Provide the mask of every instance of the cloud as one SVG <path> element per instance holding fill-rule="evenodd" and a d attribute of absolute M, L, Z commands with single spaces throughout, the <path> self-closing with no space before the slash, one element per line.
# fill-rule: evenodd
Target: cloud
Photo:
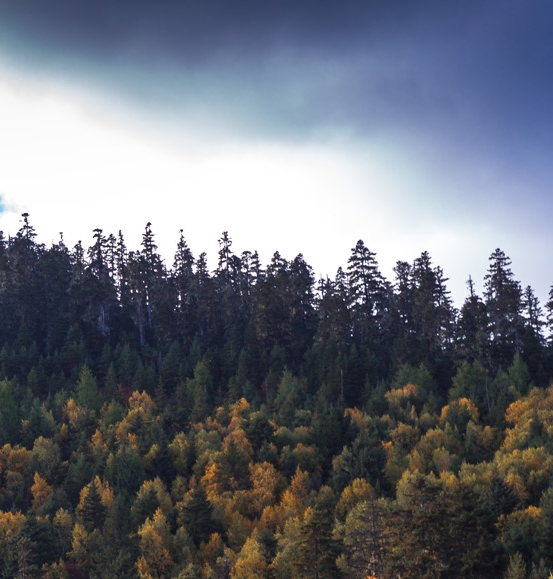
<path fill-rule="evenodd" d="M 219 124 L 247 133 L 314 137 L 339 127 L 344 131 L 366 134 L 390 126 L 445 133 L 470 147 L 477 141 L 490 148 L 507 138 L 513 151 L 509 161 L 521 156 L 542 126 L 553 91 L 553 81 L 548 73 L 553 49 L 548 39 L 553 10 L 548 3 L 537 1 L 533 10 L 520 11 L 517 1 L 455 4 L 432 1 L 387 4 L 347 0 L 338 7 L 333 3 L 312 1 L 271 3 L 240 0 L 231 4 L 218 0 L 199 2 L 113 2 L 77 3 L 65 0 L 34 4 L 31 11 L 13 0 L 6 1 L 1 8 L 5 52 L 34 65 L 34 74 L 69 74 L 141 104 L 205 119 L 214 114 Z M 540 139 L 553 139 L 542 127 Z"/>

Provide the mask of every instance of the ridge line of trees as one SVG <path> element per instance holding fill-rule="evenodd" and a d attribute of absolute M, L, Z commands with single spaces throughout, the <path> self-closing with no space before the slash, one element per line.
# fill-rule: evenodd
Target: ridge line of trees
<path fill-rule="evenodd" d="M 472 279 L 468 280 L 468 296 L 459 310 L 454 308 L 442 269 L 434 264 L 426 251 L 412 263 L 397 261 L 392 282 L 380 273 L 375 254 L 360 240 L 351 251 L 346 270 L 339 268 L 334 279 L 315 280 L 312 269 L 300 254 L 289 262 L 276 251 L 267 267 L 263 267 L 256 252 L 232 253 L 232 242 L 227 232 L 220 237 L 217 269 L 209 272 L 205 252 L 194 258 L 181 229 L 172 267 L 167 267 L 158 251 L 150 222 L 146 225 L 140 249 L 128 251 L 122 234 L 105 236 L 100 228 L 93 231 L 93 245 L 85 251 L 80 241 L 71 251 L 61 240 L 48 248 L 38 243 L 28 215 L 23 213 L 21 230 L 7 240 L 0 231 L 0 344 L 15 344 L 36 350 L 43 357 L 60 356 L 70 334 L 84 341 L 90 365 L 95 371 L 104 346 L 128 345 L 134 350 L 151 350 L 164 357 L 172 347 L 209 353 L 219 361 L 223 389 L 237 371 L 240 359 L 256 356 L 258 364 L 250 379 L 257 388 L 268 378 L 272 358 L 277 357 L 295 373 L 309 375 L 307 359 L 329 348 L 344 359 L 356 351 L 373 359 L 369 372 L 373 383 L 387 379 L 404 364 L 426 364 L 445 393 L 459 364 L 477 360 L 490 372 L 507 369 L 516 354 L 523 358 L 535 384 L 546 385 L 551 373 L 551 344 L 547 338 L 553 328 L 553 290 L 544 311 L 530 286 L 523 288 L 512 272 L 510 259 L 498 248 L 490 256 L 482 297 L 476 294 Z M 357 403 L 356 395 L 364 384 L 360 383 L 339 392 L 349 402 Z"/>

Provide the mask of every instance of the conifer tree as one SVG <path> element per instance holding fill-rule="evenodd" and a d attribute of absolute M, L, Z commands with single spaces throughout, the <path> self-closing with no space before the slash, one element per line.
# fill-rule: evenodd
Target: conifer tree
<path fill-rule="evenodd" d="M 347 278 L 348 282 L 350 307 L 355 317 L 356 323 L 356 330 L 361 344 L 367 344 L 373 347 L 378 343 L 379 335 L 383 328 L 382 316 L 387 308 L 387 289 L 383 278 L 379 270 L 376 255 L 367 248 L 362 240 L 359 240 L 356 245 L 351 251 L 351 255 L 348 261 Z"/>
<path fill-rule="evenodd" d="M 303 579 L 337 579 L 340 575 L 336 562 L 339 552 L 339 546 L 332 532 L 332 516 L 326 509 L 319 507 L 312 508 L 308 507 L 304 515 L 300 528 L 298 540 L 296 557 L 293 563 L 296 577 Z"/>
<path fill-rule="evenodd" d="M 380 507 L 373 497 L 355 506 L 347 515 L 343 530 L 344 553 L 342 566 L 346 577 L 353 579 L 364 579 L 368 577 L 382 577 L 384 570 L 385 543 L 384 538 L 384 521 Z"/>
<path fill-rule="evenodd" d="M 84 525 L 87 531 L 91 532 L 95 529 L 102 529 L 107 513 L 107 509 L 102 503 L 99 491 L 98 491 L 96 479 L 94 479 L 90 484 L 85 487 L 81 493 L 81 498 L 78 509 Z"/>
<path fill-rule="evenodd" d="M 213 533 L 219 530 L 219 526 L 213 517 L 213 508 L 211 504 L 208 500 L 204 489 L 200 484 L 196 484 L 190 492 L 186 496 L 183 504 L 180 509 L 180 521 L 192 539 L 195 545 L 199 546 L 202 542 L 206 544 Z"/>
<path fill-rule="evenodd" d="M 79 377 L 79 381 L 76 388 L 76 402 L 84 408 L 96 411 L 99 411 L 102 404 L 102 399 L 99 393 L 96 379 L 94 377 L 89 367 L 86 364 L 82 366 Z"/>
<path fill-rule="evenodd" d="M 499 247 L 491 255 L 489 259 L 490 263 L 485 279 L 485 296 L 490 332 L 491 359 L 494 369 L 501 367 L 505 368 L 512 360 L 513 356 L 521 353 L 521 332 L 522 292 L 519 282 L 515 280 L 514 276 L 510 268 L 512 262 Z"/>

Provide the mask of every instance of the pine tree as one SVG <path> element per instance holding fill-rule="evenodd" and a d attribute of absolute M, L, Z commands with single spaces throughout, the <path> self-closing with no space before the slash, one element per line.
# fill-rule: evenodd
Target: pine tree
<path fill-rule="evenodd" d="M 471 363 L 475 360 L 479 360 L 483 364 L 487 362 L 488 336 L 488 323 L 486 307 L 483 301 L 475 292 L 473 279 L 470 276 L 466 284 L 469 290 L 469 294 L 460 310 L 456 330 L 456 346 L 458 355 L 463 359 Z"/>
<path fill-rule="evenodd" d="M 184 340 L 185 344 L 190 345 L 197 330 L 197 314 L 196 310 L 197 296 L 193 269 L 194 265 L 194 259 L 191 251 L 184 237 L 183 230 L 180 230 L 180 235 L 176 253 L 175 253 L 172 273 L 172 277 L 176 292 L 176 310 L 178 329 L 178 335 Z"/>
<path fill-rule="evenodd" d="M 102 404 L 102 398 L 99 393 L 96 379 L 94 377 L 89 367 L 86 364 L 82 366 L 79 377 L 79 381 L 76 388 L 76 402 L 83 407 L 98 412 Z"/>
<path fill-rule="evenodd" d="M 510 268 L 511 264 L 510 260 L 501 249 L 496 249 L 489 258 L 490 264 L 485 279 L 485 298 L 490 330 L 491 362 L 494 368 L 505 367 L 512 361 L 514 354 L 521 354 L 522 291 Z"/>
<path fill-rule="evenodd" d="M 339 552 L 339 546 L 332 532 L 332 514 L 325 509 L 307 507 L 300 528 L 297 547 L 297 554 L 293 564 L 295 575 L 298 579 L 337 579 L 340 575 L 336 562 Z"/>
<path fill-rule="evenodd" d="M 379 270 L 376 255 L 367 248 L 362 240 L 359 240 L 356 245 L 351 251 L 351 255 L 348 261 L 347 276 L 349 292 L 349 302 L 356 324 L 354 330 L 358 334 L 358 338 L 361 344 L 366 344 L 374 348 L 378 343 L 380 334 L 383 329 L 383 316 L 387 308 L 387 289 L 384 279 Z"/>
<path fill-rule="evenodd" d="M 207 543 L 212 533 L 220 530 L 219 526 L 213 517 L 213 508 L 211 504 L 208 500 L 204 488 L 199 484 L 197 484 L 188 494 L 180 510 L 180 521 L 193 540 L 195 545 L 198 546 L 202 543 Z"/>
<path fill-rule="evenodd" d="M 83 491 L 81 494 L 81 498 L 78 509 L 84 525 L 87 531 L 91 532 L 95 529 L 102 529 L 107 513 L 107 509 L 102 503 L 100 496 L 95 478 Z"/>
<path fill-rule="evenodd" d="M 389 546 L 388 555 L 385 560 L 386 572 L 410 579 L 432 579 L 447 575 L 449 568 L 447 537 L 443 534 L 444 514 L 444 506 L 442 501 L 440 484 L 434 477 L 406 471 L 398 486 L 396 501 L 390 505 L 387 521 L 385 536 Z"/>
<path fill-rule="evenodd" d="M 384 555 L 385 551 L 384 528 L 384 520 L 378 503 L 372 497 L 355 506 L 347 515 L 343 531 L 344 552 L 343 557 L 345 574 L 348 579 L 364 579 L 368 577 L 382 577 L 384 570 Z"/>

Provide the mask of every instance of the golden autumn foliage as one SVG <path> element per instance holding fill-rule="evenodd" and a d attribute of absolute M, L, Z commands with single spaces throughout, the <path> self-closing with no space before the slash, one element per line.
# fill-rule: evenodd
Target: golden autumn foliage
<path fill-rule="evenodd" d="M 230 572 L 230 579 L 263 579 L 267 577 L 268 567 L 262 548 L 257 538 L 257 533 L 254 531 L 246 540 L 243 546 L 235 559 L 234 564 Z"/>
<path fill-rule="evenodd" d="M 0 511 L 0 545 L 4 545 L 9 539 L 17 534 L 21 529 L 25 519 L 25 515 L 20 511 L 15 513 L 9 512 L 4 512 Z"/>
<path fill-rule="evenodd" d="M 335 509 L 336 514 L 340 517 L 345 517 L 350 510 L 358 504 L 367 500 L 375 496 L 375 492 L 374 489 L 369 482 L 364 479 L 356 479 L 343 490 Z"/>
<path fill-rule="evenodd" d="M 179 432 L 174 437 L 172 441 L 168 446 L 168 451 L 175 469 L 179 475 L 186 475 L 189 465 L 190 444 L 186 436 L 183 432 Z"/>
<path fill-rule="evenodd" d="M 51 496 L 53 492 L 53 487 L 47 484 L 47 482 L 36 472 L 35 472 L 33 485 L 31 487 L 31 491 L 33 498 L 32 504 L 32 508 L 33 512 L 37 513 L 41 507 L 45 505 Z"/>
<path fill-rule="evenodd" d="M 138 531 L 139 541 L 139 545 L 141 554 L 137 560 L 136 567 L 138 574 L 141 579 L 160 579 L 167 576 L 173 564 L 173 561 L 168 546 L 170 534 L 166 518 L 160 508 L 155 513 L 152 519 L 147 519 Z"/>
<path fill-rule="evenodd" d="M 109 484 L 106 480 L 102 480 L 99 476 L 96 476 L 93 481 L 82 488 L 80 492 L 80 500 L 77 509 L 82 509 L 85 502 L 91 491 L 92 484 L 94 484 L 100 498 L 101 504 L 108 510 L 113 506 L 114 494 Z"/>
<path fill-rule="evenodd" d="M 63 409 L 64 416 L 71 427 L 75 427 L 79 419 L 86 415 L 86 410 L 77 404 L 77 402 L 71 397 L 67 402 Z"/>

